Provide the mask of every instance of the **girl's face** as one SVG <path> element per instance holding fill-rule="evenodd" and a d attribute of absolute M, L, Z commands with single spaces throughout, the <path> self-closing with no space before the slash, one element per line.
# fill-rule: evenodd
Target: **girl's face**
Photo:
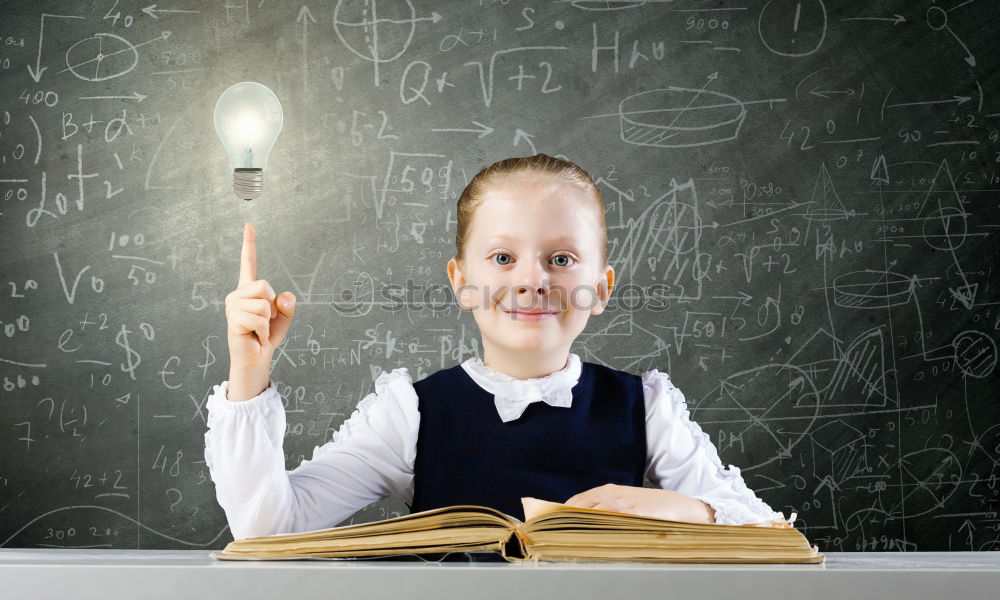
<path fill-rule="evenodd" d="M 472 312 L 482 333 L 486 363 L 526 365 L 545 357 L 559 357 L 555 369 L 561 368 L 572 342 L 584 328 L 591 314 L 600 314 L 607 303 L 613 283 L 614 269 L 601 261 L 599 246 L 599 224 L 593 202 L 584 189 L 542 174 L 526 174 L 506 178 L 492 185 L 476 210 L 467 233 L 464 266 L 453 258 L 448 263 L 449 278 L 461 307 Z"/>

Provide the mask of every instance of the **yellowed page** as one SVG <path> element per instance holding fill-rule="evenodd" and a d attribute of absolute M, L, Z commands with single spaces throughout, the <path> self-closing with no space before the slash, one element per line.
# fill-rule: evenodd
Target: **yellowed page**
<path fill-rule="evenodd" d="M 438 508 L 375 522 L 357 524 L 297 533 L 286 533 L 263 536 L 242 538 L 230 543 L 236 546 L 241 546 L 248 543 L 283 544 L 290 542 L 314 540 L 328 540 L 358 538 L 384 534 L 401 534 L 414 533 L 446 527 L 461 526 L 495 526 L 499 528 L 512 529 L 514 524 L 513 518 L 492 508 L 467 505 L 456 505 L 449 507 Z"/>
<path fill-rule="evenodd" d="M 521 498 L 525 521 L 526 521 L 538 516 L 564 508 L 570 508 L 564 504 L 541 500 L 531 497 L 523 497 Z"/>
<path fill-rule="evenodd" d="M 521 500 L 526 522 L 535 517 L 561 510 L 597 512 L 616 515 L 627 514 L 614 511 L 609 511 L 598 509 L 586 509 L 578 507 L 569 506 L 565 504 L 547 501 L 531 497 L 522 497 Z M 788 521 L 783 518 L 779 520 L 761 523 L 747 524 L 741 525 L 749 527 L 790 527 L 795 518 L 795 512 Z"/>
<path fill-rule="evenodd" d="M 574 507 L 530 497 L 521 497 L 526 521 L 518 527 L 518 533 L 524 542 L 528 560 L 623 560 L 689 562 L 822 562 L 817 548 L 811 547 L 804 535 L 784 520 L 761 524 L 731 525 L 681 522 L 597 509 Z"/>

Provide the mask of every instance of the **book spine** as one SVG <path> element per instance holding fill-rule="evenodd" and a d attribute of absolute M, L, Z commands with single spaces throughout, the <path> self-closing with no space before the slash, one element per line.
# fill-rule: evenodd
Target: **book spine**
<path fill-rule="evenodd" d="M 510 534 L 501 544 L 501 554 L 507 561 L 512 562 L 525 560 L 527 554 L 526 549 L 526 541 L 519 529 L 515 528 L 510 529 Z"/>

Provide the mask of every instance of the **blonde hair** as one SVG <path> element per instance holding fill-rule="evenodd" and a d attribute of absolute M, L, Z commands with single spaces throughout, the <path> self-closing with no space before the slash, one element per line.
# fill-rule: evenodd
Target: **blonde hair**
<path fill-rule="evenodd" d="M 474 215 L 483 200 L 485 192 L 490 186 L 500 179 L 517 175 L 539 174 L 551 176 L 557 180 L 575 185 L 590 193 L 598 219 L 599 245 L 601 266 L 605 265 L 607 258 L 607 233 L 605 220 L 603 199 L 600 191 L 589 174 L 575 163 L 544 154 L 537 154 L 532 156 L 507 158 L 496 162 L 478 172 L 471 180 L 462 193 L 457 203 L 457 226 L 455 242 L 456 250 L 455 259 L 464 263 L 464 243 Z"/>

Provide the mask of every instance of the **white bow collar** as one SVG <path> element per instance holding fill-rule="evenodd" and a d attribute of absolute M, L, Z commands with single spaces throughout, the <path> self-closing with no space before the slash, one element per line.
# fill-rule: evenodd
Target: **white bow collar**
<path fill-rule="evenodd" d="M 478 385 L 494 396 L 495 405 L 502 422 L 506 422 L 517 419 L 531 402 L 542 401 L 554 407 L 572 407 L 572 389 L 578 381 L 581 373 L 581 362 L 579 356 L 574 353 L 569 353 L 567 364 L 563 369 L 538 378 L 519 380 L 483 364 L 480 358 L 471 358 L 462 363 L 462 367 Z"/>

